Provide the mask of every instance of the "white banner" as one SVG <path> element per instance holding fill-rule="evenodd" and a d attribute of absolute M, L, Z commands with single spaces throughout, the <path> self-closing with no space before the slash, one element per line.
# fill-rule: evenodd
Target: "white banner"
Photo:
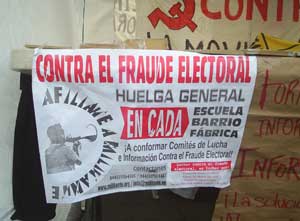
<path fill-rule="evenodd" d="M 33 93 L 39 145 L 47 202 L 54 203 L 67 203 L 114 192 L 153 189 L 193 187 L 225 187 L 230 185 L 230 177 L 234 166 L 241 141 L 253 92 L 257 69 L 256 57 L 215 55 L 203 55 L 195 53 L 177 51 L 92 49 L 88 50 L 49 50 L 35 49 L 32 72 L 33 80 Z"/>

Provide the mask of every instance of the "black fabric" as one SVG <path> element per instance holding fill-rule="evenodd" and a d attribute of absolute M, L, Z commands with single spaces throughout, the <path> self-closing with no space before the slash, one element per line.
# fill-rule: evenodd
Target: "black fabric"
<path fill-rule="evenodd" d="M 215 203 L 218 197 L 219 189 L 210 187 L 200 187 L 197 193 L 195 200 L 186 199 L 181 197 L 166 189 L 158 191 L 159 199 L 153 199 L 151 191 L 138 191 L 119 193 L 110 194 L 99 197 L 93 198 L 94 201 L 99 201 L 102 203 L 101 210 L 98 215 L 102 217 L 102 221 L 157 221 L 164 221 L 168 220 L 175 221 L 211 221 L 215 207 Z"/>
<path fill-rule="evenodd" d="M 35 120 L 31 84 L 31 75 L 21 74 L 20 87 L 22 91 L 21 97 L 19 103 L 15 129 L 14 146 L 13 169 L 13 196 L 15 212 L 11 218 L 13 220 L 17 219 L 27 221 L 44 221 L 49 220 L 55 217 L 55 212 L 56 204 L 47 204 L 46 201 L 39 154 Z"/>
<path fill-rule="evenodd" d="M 85 210 L 82 217 L 81 221 L 103 221 L 102 218 L 102 213 L 103 215 L 102 208 L 102 204 L 101 197 L 97 197 L 95 198 L 89 199 L 85 201 Z M 113 220 L 112 220 L 110 221 L 115 221 Z"/>

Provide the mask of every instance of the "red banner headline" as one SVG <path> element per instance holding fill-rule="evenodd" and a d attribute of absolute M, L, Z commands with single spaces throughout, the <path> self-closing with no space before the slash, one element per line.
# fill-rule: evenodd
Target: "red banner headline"
<path fill-rule="evenodd" d="M 124 123 L 124 127 L 122 132 L 121 139 L 136 139 L 159 138 L 170 138 L 183 137 L 189 123 L 187 108 L 178 107 L 162 108 L 139 108 L 121 107 L 121 111 L 123 116 Z"/>
<path fill-rule="evenodd" d="M 174 83 L 185 84 L 190 83 L 194 84 L 201 83 L 247 83 L 251 82 L 251 77 L 249 72 L 250 66 L 249 58 L 246 56 L 226 56 L 200 55 L 187 56 L 181 55 L 177 56 L 143 55 L 118 55 L 114 56 L 110 55 L 55 55 L 48 54 L 44 55 L 38 55 L 35 61 L 35 66 L 37 77 L 40 82 L 63 82 L 87 84 L 96 83 L 107 83 L 134 84 L 169 84 Z M 113 63 L 111 60 L 118 59 Z"/>

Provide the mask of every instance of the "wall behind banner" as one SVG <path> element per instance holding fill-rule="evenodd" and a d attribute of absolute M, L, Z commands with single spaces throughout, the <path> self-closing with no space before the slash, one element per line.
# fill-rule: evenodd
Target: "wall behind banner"
<path fill-rule="evenodd" d="M 1 105 L 0 112 L 0 194 L 0 220 L 8 220 L 9 214 L 13 207 L 12 192 L 12 166 L 14 129 L 20 92 L 19 87 L 19 74 L 10 70 L 9 64 L 10 62 L 10 50 L 18 48 L 23 48 L 24 43 L 55 45 L 75 46 L 81 44 L 83 0 L 64 1 L 56 0 L 48 0 L 42 2 L 38 0 L 2 0 L 0 8 L 0 32 L 1 36 L 0 47 L 0 101 Z"/>

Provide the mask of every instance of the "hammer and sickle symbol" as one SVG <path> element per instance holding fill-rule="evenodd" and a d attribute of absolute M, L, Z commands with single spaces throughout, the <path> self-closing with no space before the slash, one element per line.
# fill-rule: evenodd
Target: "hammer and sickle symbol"
<path fill-rule="evenodd" d="M 195 0 L 183 0 L 184 6 L 184 10 L 181 10 L 182 3 L 178 2 L 171 7 L 168 12 L 172 16 L 170 16 L 166 14 L 159 8 L 157 8 L 152 12 L 148 15 L 148 19 L 149 19 L 153 27 L 156 28 L 157 25 L 160 20 L 170 29 L 174 30 L 178 30 L 184 28 L 186 25 L 193 33 L 197 26 L 193 21 L 192 19 L 194 15 L 195 11 Z"/>

